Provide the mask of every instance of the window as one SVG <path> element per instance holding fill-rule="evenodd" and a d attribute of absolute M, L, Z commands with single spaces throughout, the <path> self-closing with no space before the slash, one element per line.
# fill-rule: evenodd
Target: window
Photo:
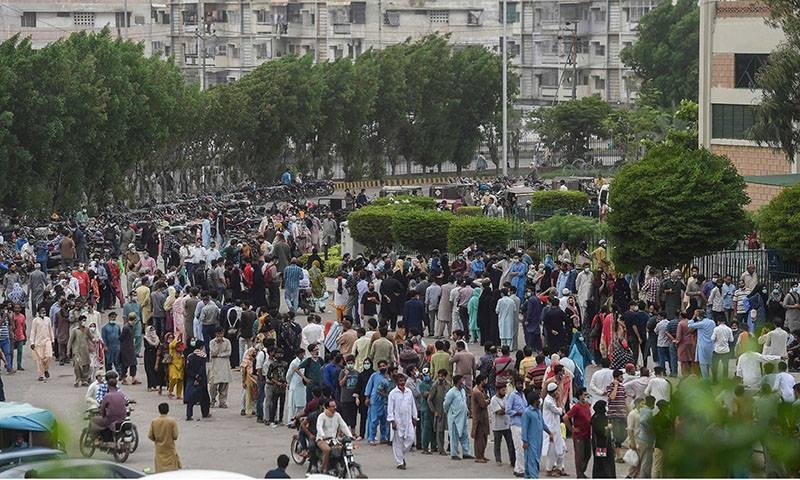
<path fill-rule="evenodd" d="M 362 25 L 366 23 L 366 2 L 351 2 L 351 23 L 356 24 Z"/>
<path fill-rule="evenodd" d="M 755 88 L 755 80 L 758 70 L 766 64 L 768 60 L 768 54 L 735 54 L 735 88 Z"/>
<path fill-rule="evenodd" d="M 749 105 L 712 104 L 712 137 L 724 139 L 749 139 L 749 131 L 754 122 L 754 107 Z"/>
<path fill-rule="evenodd" d="M 266 10 L 257 10 L 255 11 L 256 15 L 256 23 L 259 24 L 270 24 L 271 22 L 271 18 L 270 11 Z"/>
<path fill-rule="evenodd" d="M 287 9 L 288 7 L 287 13 L 288 23 L 302 23 L 301 8 L 301 4 L 291 4 L 291 3 L 287 5 Z"/>
<path fill-rule="evenodd" d="M 594 48 L 594 52 L 596 56 L 605 56 L 605 46 L 600 44 L 596 42 L 593 43 Z"/>
<path fill-rule="evenodd" d="M 399 26 L 400 22 L 400 17 L 399 12 L 384 12 L 384 25 L 391 26 Z"/>
<path fill-rule="evenodd" d="M 230 51 L 231 57 L 237 60 L 240 56 L 239 48 L 234 44 L 229 44 L 228 47 Z"/>
<path fill-rule="evenodd" d="M 594 22 L 598 23 L 602 23 L 606 21 L 606 10 L 600 9 L 593 9 L 592 12 L 592 17 Z"/>
<path fill-rule="evenodd" d="M 599 77 L 594 77 L 595 89 L 596 90 L 605 90 L 605 79 L 603 79 Z"/>
<path fill-rule="evenodd" d="M 95 12 L 73 12 L 73 23 L 75 27 L 94 27 L 95 17 Z"/>
<path fill-rule="evenodd" d="M 445 10 L 432 10 L 428 12 L 428 17 L 431 24 L 449 24 L 449 12 Z"/>
<path fill-rule="evenodd" d="M 519 21 L 519 14 L 517 10 L 517 3 L 508 2 L 508 11 L 506 15 L 506 23 L 514 23 Z M 499 5 L 499 11 L 500 13 L 499 20 L 502 24 L 503 20 L 503 5 L 502 1 Z"/>
<path fill-rule="evenodd" d="M 481 25 L 481 21 L 482 11 L 473 10 L 468 12 L 467 23 L 468 25 L 477 26 Z"/>
<path fill-rule="evenodd" d="M 143 16 L 135 16 L 134 19 L 134 24 L 137 25 L 144 25 L 145 23 L 145 17 Z M 130 15 L 129 13 L 128 23 L 130 23 Z"/>
<path fill-rule="evenodd" d="M 130 13 L 127 14 L 127 23 L 126 20 L 126 12 L 115 12 L 115 25 L 117 28 L 122 27 L 130 27 Z"/>
<path fill-rule="evenodd" d="M 227 46 L 226 44 L 222 44 L 217 46 L 216 51 L 216 55 L 221 56 L 227 56 Z"/>
<path fill-rule="evenodd" d="M 60 18 L 70 18 L 72 15 L 72 13 L 70 12 L 57 12 L 56 16 Z"/>
<path fill-rule="evenodd" d="M 652 5 L 651 0 L 629 0 L 628 13 L 628 21 L 638 23 L 644 15 L 646 15 L 652 9 Z"/>
<path fill-rule="evenodd" d="M 30 28 L 36 27 L 36 12 L 23 12 L 21 19 L 21 26 L 24 27 L 32 27 Z"/>
<path fill-rule="evenodd" d="M 271 58 L 271 45 L 268 43 L 261 43 L 257 44 L 253 44 L 256 52 L 256 59 L 266 59 Z"/>
<path fill-rule="evenodd" d="M 151 47 L 152 55 L 158 56 L 162 54 L 164 49 L 164 44 L 160 41 L 154 41 L 152 42 L 151 43 Z"/>

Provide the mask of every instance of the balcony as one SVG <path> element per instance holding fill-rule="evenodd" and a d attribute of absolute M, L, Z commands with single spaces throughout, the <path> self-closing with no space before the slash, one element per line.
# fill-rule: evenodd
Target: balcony
<path fill-rule="evenodd" d="M 257 34 L 272 34 L 274 30 L 272 24 L 262 23 L 257 23 L 254 28 L 254 33 Z"/>
<path fill-rule="evenodd" d="M 334 23 L 333 26 L 333 33 L 336 35 L 350 35 L 351 31 L 351 23 Z"/>

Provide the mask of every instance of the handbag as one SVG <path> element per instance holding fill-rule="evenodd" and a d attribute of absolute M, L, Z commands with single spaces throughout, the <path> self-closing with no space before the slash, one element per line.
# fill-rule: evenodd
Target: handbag
<path fill-rule="evenodd" d="M 638 465 L 639 459 L 638 453 L 633 449 L 628 449 L 623 458 L 624 462 L 631 466 L 635 466 Z"/>
<path fill-rule="evenodd" d="M 597 447 L 595 450 L 595 457 L 602 458 L 608 457 L 607 456 L 607 448 L 603 447 Z"/>

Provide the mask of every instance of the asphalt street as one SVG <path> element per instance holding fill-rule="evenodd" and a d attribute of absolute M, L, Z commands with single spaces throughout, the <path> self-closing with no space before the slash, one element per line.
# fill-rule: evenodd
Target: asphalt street
<path fill-rule="evenodd" d="M 144 384 L 123 386 L 123 391 L 138 403 L 131 417 L 139 429 L 141 441 L 138 449 L 125 464 L 136 469 L 153 468 L 154 445 L 146 437 L 150 421 L 157 416 L 157 405 L 164 400 L 170 404 L 170 414 L 178 419 L 179 427 L 178 451 L 184 468 L 230 471 L 261 478 L 267 470 L 274 468 L 277 456 L 288 453 L 293 431 L 284 426 L 273 428 L 255 423 L 255 417 L 240 417 L 241 384 L 235 383 L 230 385 L 228 409 L 212 408 L 212 418 L 199 421 L 185 421 L 185 407 L 180 400 L 170 400 L 153 392 L 147 392 Z M 65 428 L 68 454 L 79 457 L 78 440 L 83 424 L 85 387 L 73 388 L 73 367 L 68 364 L 60 367 L 57 362 L 51 368 L 51 378 L 45 382 L 38 382 L 30 349 L 26 347 L 23 362 L 24 371 L 8 376 L 3 368 L 2 376 L 7 400 L 25 402 L 53 411 Z M 356 444 L 355 456 L 367 477 L 382 478 L 404 477 L 417 478 L 513 478 L 513 471 L 508 462 L 505 444 L 502 449 L 504 465 L 498 467 L 493 460 L 493 443 L 489 443 L 486 452 L 491 463 L 479 465 L 470 460 L 453 461 L 447 456 L 423 455 L 413 451 L 407 460 L 408 468 L 403 474 L 395 468 L 391 446 L 370 446 L 365 440 Z M 573 477 L 575 473 L 571 442 L 568 440 L 567 471 Z M 306 467 L 291 463 L 288 472 L 293 477 L 303 477 Z M 111 460 L 111 455 L 97 451 L 94 458 Z M 323 319 L 334 316 L 332 309 L 326 309 Z M 140 358 L 139 379 L 145 378 Z M 622 468 L 617 472 L 624 476 L 626 468 Z M 299 321 L 304 326 L 305 320 L 301 314 Z M 234 378 L 238 378 L 238 372 L 234 372 Z M 476 344 L 472 350 L 480 348 Z"/>

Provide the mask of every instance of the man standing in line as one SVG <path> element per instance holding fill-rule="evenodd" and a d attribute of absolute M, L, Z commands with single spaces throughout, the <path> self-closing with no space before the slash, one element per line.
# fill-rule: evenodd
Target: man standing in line
<path fill-rule="evenodd" d="M 225 336 L 225 330 L 219 326 L 216 330 L 214 339 L 209 341 L 210 363 L 209 387 L 210 405 L 215 407 L 218 396 L 219 402 L 219 408 L 227 408 L 227 401 L 228 389 L 231 378 L 230 359 L 232 349 L 230 341 Z"/>
<path fill-rule="evenodd" d="M 511 426 L 510 427 L 515 450 L 514 477 L 524 477 L 525 471 L 525 452 L 523 448 L 522 433 L 522 419 L 526 408 L 528 404 L 524 393 L 524 378 L 520 376 L 515 376 L 513 381 L 514 389 L 508 397 L 506 404 L 506 412 L 509 418 Z"/>
<path fill-rule="evenodd" d="M 565 414 L 565 422 L 572 432 L 573 444 L 575 456 L 576 474 L 577 478 L 587 478 L 585 474 L 588 463 L 592 456 L 591 447 L 591 406 L 588 401 L 588 395 L 585 388 L 582 388 L 577 391 L 577 397 L 579 401 Z"/>
<path fill-rule="evenodd" d="M 160 403 L 158 406 L 159 416 L 151 422 L 149 431 L 148 438 L 155 443 L 155 472 L 157 473 L 177 470 L 181 469 L 181 463 L 175 446 L 175 442 L 178 438 L 178 429 L 176 420 L 168 415 L 169 411 L 169 403 Z"/>
<path fill-rule="evenodd" d="M 405 470 L 406 466 L 405 457 L 413 445 L 416 437 L 415 429 L 418 423 L 418 413 L 413 395 L 410 389 L 406 388 L 406 377 L 402 374 L 397 374 L 395 380 L 396 386 L 390 393 L 388 399 L 387 421 L 391 423 L 394 434 L 392 446 L 396 464 L 398 469 Z"/>
<path fill-rule="evenodd" d="M 450 386 L 447 380 L 448 373 L 446 369 L 440 369 L 437 373 L 437 381 L 432 385 L 430 393 L 428 397 L 428 405 L 433 415 L 434 425 L 434 432 L 436 436 L 436 444 L 439 455 L 447 455 L 444 446 L 444 435 L 447 424 L 447 420 L 443 405 L 445 397 L 450 388 Z"/>
<path fill-rule="evenodd" d="M 447 424 L 450 438 L 451 460 L 474 459 L 470 454 L 469 439 L 469 433 L 467 429 L 467 422 L 468 410 L 467 399 L 463 378 L 459 375 L 453 376 L 453 386 L 446 394 L 443 404 L 443 409 L 447 415 Z M 461 447 L 462 457 L 458 456 L 459 445 Z"/>
<path fill-rule="evenodd" d="M 290 312 L 295 313 L 299 306 L 299 287 L 300 281 L 303 277 L 303 272 L 302 268 L 298 266 L 298 260 L 293 257 L 290 263 L 284 270 L 283 273 L 285 287 L 284 297 L 287 303 L 287 306 Z"/>
<path fill-rule="evenodd" d="M 522 434 L 523 448 L 525 452 L 525 478 L 539 478 L 539 468 L 545 431 L 549 436 L 551 440 L 553 438 L 553 434 L 545 424 L 542 415 L 541 409 L 539 408 L 540 400 L 539 394 L 534 390 L 529 393 L 527 397 L 528 405 L 522 419 Z"/>

